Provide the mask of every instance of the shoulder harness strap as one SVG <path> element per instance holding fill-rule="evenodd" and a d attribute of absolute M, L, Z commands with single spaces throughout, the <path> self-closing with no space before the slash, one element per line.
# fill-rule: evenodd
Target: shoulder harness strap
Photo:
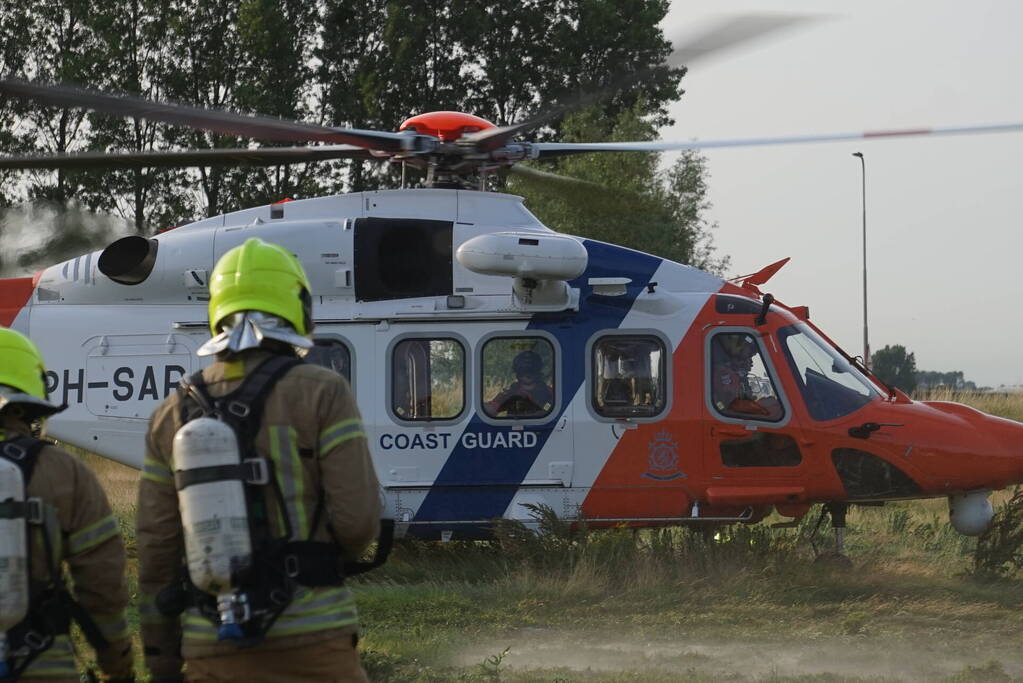
<path fill-rule="evenodd" d="M 33 475 L 39 452 L 49 443 L 45 441 L 27 436 L 21 436 L 0 443 L 0 456 L 14 464 L 21 470 L 24 486 L 26 490 Z M 0 503 L 0 519 L 25 519 L 27 523 L 38 526 L 44 524 L 44 512 L 42 499 L 30 498 L 26 494 L 23 502 L 7 501 Z"/>
<path fill-rule="evenodd" d="M 47 441 L 28 436 L 20 436 L 0 443 L 0 455 L 16 465 L 21 469 L 26 488 L 32 477 L 39 452 L 47 445 Z"/>

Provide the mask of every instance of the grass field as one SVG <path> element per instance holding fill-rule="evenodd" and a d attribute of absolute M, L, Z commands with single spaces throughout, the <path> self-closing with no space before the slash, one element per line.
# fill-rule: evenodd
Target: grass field
<path fill-rule="evenodd" d="M 386 567 L 353 582 L 362 614 L 364 662 L 374 681 L 655 681 L 1023 681 L 1023 581 L 1016 577 L 982 578 L 973 575 L 974 540 L 957 535 L 948 525 L 944 499 L 851 509 L 846 541 L 853 568 L 817 560 L 809 539 L 817 514 L 808 515 L 799 528 L 773 529 L 767 523 L 729 528 L 711 538 L 683 529 L 570 533 L 551 523 L 551 533 L 538 537 L 509 526 L 491 543 L 400 544 Z M 130 540 L 137 472 L 99 458 L 85 456 L 102 477 Z M 934 397 L 965 402 L 997 414 L 1023 420 L 1023 397 L 976 395 Z M 825 522 L 816 541 L 826 549 L 833 538 Z"/>

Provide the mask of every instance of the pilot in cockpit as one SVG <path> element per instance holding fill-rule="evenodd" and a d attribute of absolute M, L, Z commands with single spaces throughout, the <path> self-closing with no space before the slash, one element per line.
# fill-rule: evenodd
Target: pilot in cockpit
<path fill-rule="evenodd" d="M 750 335 L 741 333 L 725 333 L 716 335 L 712 344 L 712 400 L 716 408 L 723 414 L 754 419 L 777 420 L 782 416 L 782 409 L 768 381 L 768 391 L 754 391 L 754 384 L 762 389 L 765 382 L 751 375 L 755 357 L 760 364 L 758 345 Z"/>
<path fill-rule="evenodd" d="M 485 404 L 487 414 L 493 417 L 537 418 L 545 416 L 552 410 L 554 403 L 554 393 L 552 387 L 543 380 L 544 364 L 540 355 L 531 349 L 519 353 L 513 358 L 512 367 L 516 380 Z"/>

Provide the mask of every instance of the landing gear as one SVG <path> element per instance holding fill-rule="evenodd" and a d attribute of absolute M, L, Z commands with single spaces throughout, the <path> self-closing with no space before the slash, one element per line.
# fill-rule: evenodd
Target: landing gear
<path fill-rule="evenodd" d="M 848 504 L 832 502 L 823 505 L 820 516 L 810 537 L 810 542 L 816 556 L 815 561 L 819 563 L 826 563 L 841 568 L 852 568 L 852 561 L 845 555 L 844 542 Z M 815 537 L 826 514 L 831 516 L 831 524 L 835 534 L 835 547 L 833 552 L 821 552 L 814 541 Z"/>

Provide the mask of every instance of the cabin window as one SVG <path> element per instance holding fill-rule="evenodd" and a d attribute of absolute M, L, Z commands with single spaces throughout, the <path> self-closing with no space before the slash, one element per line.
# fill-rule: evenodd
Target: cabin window
<path fill-rule="evenodd" d="M 489 339 L 482 347 L 482 405 L 485 415 L 493 419 L 524 420 L 533 420 L 545 418 L 553 412 L 556 403 L 555 368 L 554 348 L 551 342 L 541 337 L 530 336 L 526 337 L 498 337 Z"/>
<path fill-rule="evenodd" d="M 315 338 L 313 347 L 309 349 L 304 357 L 305 361 L 328 369 L 342 376 L 351 384 L 352 379 L 351 372 L 351 353 L 347 345 L 338 339 L 328 338 Z"/>
<path fill-rule="evenodd" d="M 811 417 L 819 421 L 833 420 L 856 411 L 880 395 L 872 383 L 841 354 L 804 323 L 779 329 L 778 335 L 783 349 Z"/>
<path fill-rule="evenodd" d="M 369 217 L 356 219 L 355 224 L 354 246 L 355 260 L 355 294 L 358 301 L 367 301 L 452 295 L 453 290 L 452 245 L 452 221 Z"/>
<path fill-rule="evenodd" d="M 768 371 L 760 346 L 751 332 L 723 332 L 715 335 L 710 341 L 711 359 L 711 401 L 717 412 L 726 417 L 748 420 L 775 422 L 781 421 L 784 416 L 784 410 L 774 380 Z"/>
<path fill-rule="evenodd" d="M 665 409 L 667 392 L 666 381 L 666 352 L 664 344 L 660 338 L 650 335 L 631 336 L 613 335 L 599 338 L 592 347 L 592 407 L 599 416 L 617 418 L 638 417 L 649 418 L 659 414 Z"/>
<path fill-rule="evenodd" d="M 465 402 L 465 349 L 458 340 L 449 338 L 407 338 L 393 346 L 391 382 L 391 404 L 394 415 L 402 421 L 431 421 L 456 419 L 462 412 Z"/>

